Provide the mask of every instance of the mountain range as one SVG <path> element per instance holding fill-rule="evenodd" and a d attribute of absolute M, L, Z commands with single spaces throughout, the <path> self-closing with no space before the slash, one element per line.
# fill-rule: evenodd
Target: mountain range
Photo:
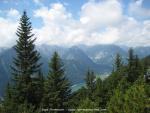
<path fill-rule="evenodd" d="M 122 57 L 123 61 L 126 62 L 128 54 L 128 47 L 123 47 L 115 45 L 99 45 L 91 46 L 81 45 L 69 47 L 65 47 L 53 45 L 40 45 L 35 48 L 40 52 L 41 58 L 41 62 L 43 63 L 42 68 L 44 75 L 46 76 L 48 72 L 48 64 L 51 58 L 52 54 L 56 51 L 58 52 L 64 64 L 65 71 L 67 76 L 71 82 L 72 85 L 83 83 L 85 78 L 86 72 L 89 69 L 93 70 L 96 74 L 98 76 L 104 76 L 109 74 L 112 70 L 115 57 L 118 52 Z M 12 65 L 13 57 L 15 57 L 15 50 L 12 48 L 0 48 L 0 81 L 1 79 L 0 86 L 0 95 L 3 95 L 4 90 L 6 85 L 11 78 L 11 72 L 10 65 Z M 150 47 L 138 47 L 134 48 L 135 53 L 141 58 L 146 57 L 144 56 L 150 55 Z"/>

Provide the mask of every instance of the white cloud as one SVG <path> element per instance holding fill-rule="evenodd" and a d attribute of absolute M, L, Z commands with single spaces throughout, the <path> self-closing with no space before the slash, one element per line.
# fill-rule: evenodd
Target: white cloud
<path fill-rule="evenodd" d="M 7 19 L 14 20 L 12 21 L 17 21 L 19 19 L 20 15 L 18 10 L 11 8 L 11 9 L 6 11 L 7 15 Z"/>
<path fill-rule="evenodd" d="M 53 44 L 65 45 L 70 46 L 68 45 L 83 44 L 91 45 L 98 44 L 110 44 L 114 43 L 115 44 L 131 46 L 150 45 L 149 28 L 150 24 L 149 21 L 145 21 L 141 22 L 137 21 L 134 17 L 126 15 L 123 14 L 123 6 L 122 6 L 120 1 L 118 0 L 108 0 L 96 2 L 95 0 L 90 1 L 83 5 L 80 12 L 80 16 L 78 20 L 73 18 L 70 12 L 67 11 L 64 5 L 59 3 L 53 4 L 52 4 L 50 8 L 46 7 L 42 7 L 39 9 L 35 11 L 35 16 L 38 17 L 42 18 L 44 25 L 41 29 L 35 29 L 38 38 L 37 43 L 40 44 L 42 43 Z M 135 3 L 140 6 L 142 1 L 141 0 L 137 2 Z"/>
<path fill-rule="evenodd" d="M 14 16 L 19 16 L 19 12 L 15 9 L 12 9 L 12 8 L 8 11 L 7 15 L 11 17 Z"/>
<path fill-rule="evenodd" d="M 38 4 L 41 3 L 41 0 L 33 0 L 34 2 Z"/>
<path fill-rule="evenodd" d="M 129 12 L 130 16 L 133 16 L 137 18 L 150 18 L 150 9 L 145 9 L 147 8 L 142 7 L 142 5 L 144 1 L 145 0 L 136 0 L 138 1 L 131 2 L 129 6 Z"/>
<path fill-rule="evenodd" d="M 108 1 L 103 1 L 99 2 L 91 1 L 83 5 L 81 11 L 81 16 L 80 21 L 87 26 L 92 29 L 92 28 L 96 28 L 96 26 L 98 27 L 102 27 L 113 25 L 121 21 L 122 17 L 122 8 L 121 3 L 116 0 L 106 0 Z"/>
<path fill-rule="evenodd" d="M 16 9 L 11 9 L 9 10 L 1 13 L 6 13 L 6 18 L 0 17 L 0 30 L 1 28 L 0 33 L 0 38 L 1 42 L 0 43 L 0 47 L 9 47 L 13 46 L 16 42 L 17 37 L 16 36 L 15 34 L 17 29 L 18 23 L 18 21 L 17 20 L 20 14 L 19 13 Z"/>
<path fill-rule="evenodd" d="M 40 17 L 42 18 L 45 25 L 48 24 L 54 24 L 52 23 L 59 24 L 61 23 L 66 24 L 63 22 L 67 22 L 68 23 L 67 21 L 71 18 L 71 14 L 67 12 L 65 8 L 62 4 L 57 3 L 55 4 L 51 4 L 51 8 L 49 9 L 46 7 L 42 7 L 42 8 L 35 11 L 35 15 L 36 17 Z"/>
<path fill-rule="evenodd" d="M 44 25 L 41 29 L 35 29 L 38 38 L 37 43 L 59 44 L 70 45 L 78 44 L 82 43 L 92 45 L 92 44 L 109 43 L 113 43 L 118 37 L 118 31 L 115 27 L 111 27 L 110 25 L 114 25 L 120 22 L 120 21 L 122 17 L 122 12 L 121 5 L 119 2 L 115 1 L 110 1 L 97 3 L 99 4 L 90 1 L 82 7 L 79 20 L 74 19 L 71 14 L 66 9 L 61 3 L 52 4 L 50 8 L 46 7 L 43 7 L 35 11 L 35 17 L 41 17 L 43 21 Z M 102 11 L 106 11 L 108 13 L 112 11 L 113 9 L 115 13 L 108 14 L 105 16 L 100 13 L 105 13 Z M 100 28 L 102 28 L 102 26 L 107 26 L 108 28 L 102 32 L 101 33 Z"/>
<path fill-rule="evenodd" d="M 58 3 L 55 4 L 52 4 L 50 9 L 49 9 L 46 7 L 42 7 L 42 8 L 35 11 L 35 17 L 41 17 L 43 20 L 44 26 L 40 29 L 35 29 L 35 31 L 37 35 L 38 38 L 37 43 L 41 43 L 41 42 L 45 43 L 56 44 L 62 43 L 64 44 L 68 42 L 68 40 L 70 40 L 68 36 L 70 32 L 71 34 L 73 29 L 74 31 L 75 21 L 72 17 L 71 13 L 67 12 L 65 8 L 62 4 Z"/>
<path fill-rule="evenodd" d="M 150 29 L 150 22 L 149 20 L 147 21 L 140 22 L 136 20 L 135 19 L 130 17 L 130 18 L 128 17 L 126 21 L 123 23 L 122 24 L 118 29 L 120 29 L 120 33 L 119 37 L 120 37 L 117 41 L 116 43 L 118 44 L 132 46 L 150 46 L 150 31 L 149 33 Z"/>
<path fill-rule="evenodd" d="M 15 22 L 10 21 L 6 19 L 0 17 L 0 30 L 1 28 L 0 33 L 0 38 L 1 42 L 0 43 L 0 47 L 10 47 L 14 45 L 16 41 L 17 38 L 15 34 L 17 27 L 17 23 Z"/>
<path fill-rule="evenodd" d="M 45 0 L 33 0 L 35 4 L 40 5 L 38 6 L 43 6 L 43 1 Z"/>
<path fill-rule="evenodd" d="M 54 3 L 47 7 L 43 5 L 38 9 L 34 11 L 34 17 L 42 19 L 43 25 L 41 28 L 34 28 L 34 32 L 37 38 L 36 43 L 39 44 L 54 44 L 70 46 L 72 45 L 81 44 L 93 45 L 96 44 L 115 44 L 131 46 L 150 46 L 150 21 L 149 19 L 141 21 L 137 20 L 132 14 L 128 15 L 123 13 L 123 6 L 119 0 L 105 0 L 96 2 L 95 0 L 90 0 L 81 7 L 79 18 L 75 19 L 70 12 L 66 8 L 64 4 L 58 3 Z M 18 20 L 12 18 L 16 18 L 20 15 L 18 11 L 14 9 L 9 9 L 11 10 L 7 11 L 6 19 L 0 17 L 0 29 L 2 29 L 0 32 L 0 39 L 5 41 L 0 42 L 0 46 L 10 46 L 14 44 L 17 38 L 15 34 L 17 27 Z M 132 4 L 137 4 L 135 5 L 141 8 L 142 0 L 138 0 L 140 1 L 133 3 Z M 145 17 L 144 11 L 142 16 Z M 131 7 L 131 3 L 130 5 L 129 9 Z"/>
<path fill-rule="evenodd" d="M 91 36 L 91 40 L 90 38 L 89 42 L 93 41 L 93 44 L 109 44 L 113 43 L 118 40 L 119 36 L 119 30 L 117 28 L 113 27 L 107 27 L 105 31 L 100 33 L 98 32 L 92 33 Z M 93 39 L 95 40 L 92 40 Z"/>

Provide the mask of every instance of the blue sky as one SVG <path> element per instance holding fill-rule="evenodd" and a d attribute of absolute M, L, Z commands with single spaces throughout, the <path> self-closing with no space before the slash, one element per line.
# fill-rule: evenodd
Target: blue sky
<path fill-rule="evenodd" d="M 20 16 L 21 16 L 23 11 L 26 10 L 29 17 L 30 17 L 33 27 L 33 31 L 37 38 L 36 44 L 48 44 L 70 46 L 80 44 L 92 45 L 99 44 L 113 44 L 129 46 L 150 46 L 150 0 L 0 0 L 0 30 L 0 40 L 5 40 L 2 42 L 0 42 L 0 47 L 10 47 L 14 45 L 17 39 L 15 34 L 19 21 Z"/>

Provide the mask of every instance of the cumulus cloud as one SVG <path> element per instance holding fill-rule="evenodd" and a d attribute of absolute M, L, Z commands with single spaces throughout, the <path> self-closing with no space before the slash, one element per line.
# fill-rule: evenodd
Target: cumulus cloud
<path fill-rule="evenodd" d="M 99 26 L 103 27 L 106 26 L 110 25 L 108 26 L 118 23 L 120 20 L 121 22 L 122 16 L 122 7 L 120 3 L 116 0 L 109 0 L 105 1 L 99 2 L 98 3 L 94 1 L 91 1 L 83 5 L 81 11 L 81 15 L 80 19 L 81 23 L 86 24 L 86 26 L 89 26 L 92 30 L 93 26 L 95 28 L 96 26 L 101 27 Z"/>
<path fill-rule="evenodd" d="M 138 1 L 131 2 L 129 6 L 129 12 L 130 16 L 133 16 L 137 18 L 150 18 L 150 9 L 145 9 L 147 8 L 142 7 L 142 5 L 144 1 L 145 0 L 136 0 Z"/>
<path fill-rule="evenodd" d="M 11 20 L 12 21 L 18 21 L 18 20 L 20 16 L 20 14 L 18 10 L 11 8 L 11 9 L 6 11 L 7 15 L 7 19 Z"/>
<path fill-rule="evenodd" d="M 36 4 L 40 4 L 41 2 L 41 0 L 33 0 Z"/>
<path fill-rule="evenodd" d="M 50 10 L 48 7 L 43 7 L 35 11 L 35 17 L 40 17 L 42 18 L 45 25 L 48 24 L 61 24 L 59 23 L 65 24 L 66 22 L 69 23 L 66 21 L 70 20 L 71 16 L 71 13 L 68 13 L 63 5 L 59 3 L 54 3 L 56 4 L 51 4 Z"/>
<path fill-rule="evenodd" d="M 12 8 L 8 11 L 7 15 L 10 17 L 15 17 L 13 16 L 18 17 L 19 16 L 19 12 L 15 9 L 12 9 Z"/>
<path fill-rule="evenodd" d="M 1 28 L 0 33 L 0 38 L 1 42 L 0 43 L 0 47 L 10 47 L 14 45 L 17 38 L 15 34 L 17 27 L 17 23 L 15 23 L 11 21 L 0 17 L 0 30 Z"/>
<path fill-rule="evenodd" d="M 90 0 L 90 1 L 84 4 L 81 8 L 80 12 L 80 16 L 78 20 L 73 18 L 71 13 L 67 11 L 64 5 L 59 3 L 52 4 L 50 8 L 48 7 L 41 7 L 40 9 L 36 10 L 35 11 L 35 17 L 39 17 L 42 18 L 44 25 L 43 27 L 39 29 L 35 29 L 38 38 L 37 43 L 39 44 L 43 43 L 65 45 L 70 46 L 68 45 L 83 44 L 91 45 L 98 44 L 115 44 L 131 46 L 149 45 L 149 38 L 150 40 L 148 29 L 149 31 L 149 21 L 144 21 L 140 22 L 138 21 L 133 17 L 128 16 L 123 14 L 123 7 L 120 1 L 118 0 L 112 0 L 100 1 L 96 2 L 95 0 Z M 143 2 L 140 0 L 133 3 L 139 5 Z"/>
<path fill-rule="evenodd" d="M 43 1 L 45 0 L 33 0 L 34 3 L 40 6 L 43 6 Z"/>
<path fill-rule="evenodd" d="M 118 29 L 120 29 L 120 33 L 119 37 L 120 37 L 117 41 L 116 43 L 121 45 L 136 46 L 150 46 L 150 31 L 149 33 L 150 27 L 150 21 L 148 20 L 141 22 L 138 21 L 131 17 L 128 17 L 126 21 L 123 23 L 122 24 Z"/>
<path fill-rule="evenodd" d="M 79 17 L 78 19 L 74 18 L 72 14 L 66 8 L 66 6 L 60 3 L 54 3 L 49 5 L 51 6 L 47 6 L 41 5 L 39 9 L 34 10 L 34 18 L 42 18 L 43 26 L 40 28 L 34 28 L 33 31 L 37 37 L 36 44 L 53 44 L 69 46 L 80 44 L 94 45 L 95 44 L 114 44 L 132 46 L 150 46 L 150 19 L 140 21 L 136 18 L 140 13 L 143 18 L 148 17 L 145 12 L 149 15 L 148 10 L 143 8 L 141 4 L 142 4 L 143 0 L 140 0 L 130 3 L 129 7 L 128 14 L 124 14 L 124 9 L 120 0 L 104 0 L 100 1 L 90 0 L 82 6 L 80 10 Z M 15 34 L 17 26 L 17 18 L 20 15 L 18 11 L 14 9 L 10 9 L 7 13 L 7 18 L 0 17 L 0 30 L 1 28 L 0 35 L 1 40 L 5 38 L 4 42 L 0 44 L 1 46 L 14 45 L 16 38 Z M 133 7 L 135 7 L 139 10 L 135 10 L 139 13 L 134 13 Z M 33 0 L 38 3 L 42 0 Z M 12 19 L 15 17 L 16 19 Z M 136 16 L 132 15 L 135 14 Z"/>
<path fill-rule="evenodd" d="M 0 43 L 0 47 L 10 47 L 14 45 L 16 41 L 17 38 L 15 34 L 18 24 L 17 20 L 20 14 L 19 13 L 16 9 L 11 9 L 7 11 L 5 11 L 6 15 L 6 18 L 2 17 L 0 17 L 0 30 L 1 28 L 0 33 L 0 38 L 1 42 Z M 3 13 L 2 11 L 1 13 Z"/>
<path fill-rule="evenodd" d="M 39 29 L 35 29 L 38 38 L 37 43 L 59 44 L 69 45 L 82 44 L 88 44 L 88 45 L 104 43 L 111 43 L 115 41 L 118 37 L 118 30 L 115 28 L 110 26 L 110 25 L 114 25 L 120 22 L 122 17 L 122 12 L 121 5 L 119 2 L 115 1 L 99 2 L 98 4 L 92 1 L 90 1 L 82 6 L 80 14 L 80 18 L 81 19 L 77 20 L 73 18 L 71 13 L 67 11 L 63 4 L 58 3 L 54 4 L 52 4 L 50 8 L 46 7 L 42 7 L 39 9 L 35 11 L 35 17 L 39 17 L 42 18 L 44 25 L 43 27 Z M 106 16 L 102 16 L 105 10 L 107 12 Z M 101 30 L 104 26 L 108 27 L 101 32 Z M 115 13 L 110 13 L 113 9 Z"/>
<path fill-rule="evenodd" d="M 70 33 L 72 33 L 73 27 L 75 24 L 73 23 L 75 23 L 72 17 L 71 13 L 69 13 L 67 12 L 65 7 L 61 4 L 59 3 L 55 3 L 57 4 L 51 4 L 51 6 L 50 8 L 44 7 L 35 11 L 35 17 L 41 17 L 43 21 L 44 25 L 43 27 L 39 29 L 35 29 L 35 33 L 36 33 L 38 38 L 37 43 L 44 43 L 55 44 L 68 43 L 69 40 L 67 35 Z"/>

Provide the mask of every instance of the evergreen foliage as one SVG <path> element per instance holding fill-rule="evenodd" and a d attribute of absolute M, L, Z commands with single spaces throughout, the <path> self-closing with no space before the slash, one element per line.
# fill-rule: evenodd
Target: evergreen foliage
<path fill-rule="evenodd" d="M 143 83 L 136 83 L 132 86 L 130 86 L 132 87 L 128 89 L 126 93 L 124 99 L 125 97 L 124 109 L 123 109 L 125 113 L 145 113 L 146 99 L 147 99 L 146 96 L 144 85 Z"/>
<path fill-rule="evenodd" d="M 16 113 L 19 109 L 18 105 L 22 104 L 27 103 L 27 105 L 31 105 L 30 104 L 37 107 L 41 105 L 40 104 L 42 96 L 42 78 L 43 80 L 42 74 L 40 74 L 41 68 L 40 70 L 41 63 L 39 63 L 40 58 L 40 54 L 35 50 L 35 46 L 34 41 L 35 43 L 36 38 L 34 38 L 34 34 L 32 34 L 32 28 L 31 23 L 28 18 L 26 12 L 23 12 L 23 14 L 20 20 L 20 24 L 17 30 L 16 36 L 17 34 L 18 38 L 17 43 L 14 47 L 14 48 L 16 52 L 16 56 L 13 61 L 13 65 L 11 66 L 12 70 L 13 80 L 11 83 L 11 87 L 8 86 L 6 95 L 5 100 L 6 98 L 5 106 L 9 113 L 14 111 Z M 15 110 L 16 108 L 16 112 Z"/>
<path fill-rule="evenodd" d="M 47 78 L 45 82 L 45 87 L 44 100 L 43 98 L 44 102 L 44 107 L 55 109 L 67 109 L 69 105 L 68 103 L 69 103 L 70 94 L 71 94 L 70 84 L 67 78 L 65 77 L 64 72 L 64 66 L 57 52 L 55 52 L 51 59 L 50 64 L 49 62 L 49 66 L 50 70 Z"/>
<path fill-rule="evenodd" d="M 101 108 L 104 108 L 103 98 L 104 98 L 103 86 L 103 82 L 99 77 L 96 81 L 96 88 L 94 94 L 95 99 L 94 97 L 94 99 L 97 106 Z"/>
<path fill-rule="evenodd" d="M 82 110 L 81 111 L 77 111 L 74 113 L 88 113 L 86 112 L 90 113 L 96 113 L 99 111 L 97 110 L 96 112 L 96 109 L 98 109 L 95 103 L 96 102 L 91 101 L 90 99 L 86 98 L 86 99 L 82 101 L 78 108 L 78 110 Z M 86 111 L 86 110 L 87 110 L 88 111 Z"/>
<path fill-rule="evenodd" d="M 134 55 L 134 52 L 132 48 L 130 48 L 129 51 L 128 66 L 127 71 L 128 81 L 133 83 L 134 82 L 135 82 L 142 73 L 142 68 L 140 64 L 139 59 L 137 55 Z"/>
<path fill-rule="evenodd" d="M 123 78 L 120 82 L 117 88 L 115 89 L 114 94 L 111 98 L 108 104 L 108 108 L 107 106 L 108 109 L 108 113 L 125 113 L 123 111 L 124 107 L 124 103 L 125 99 L 124 100 L 124 95 L 126 91 L 130 85 L 128 83 L 126 78 Z"/>
<path fill-rule="evenodd" d="M 74 108 L 75 108 L 75 109 L 79 107 L 80 103 L 88 97 L 87 93 L 88 91 L 85 87 L 81 87 L 80 89 L 75 92 L 72 93 L 70 101 L 71 106 L 69 107 Z"/>
<path fill-rule="evenodd" d="M 117 53 L 115 61 L 115 70 L 119 70 L 123 65 L 122 59 L 119 53 Z"/>
<path fill-rule="evenodd" d="M 70 83 L 65 74 L 65 67 L 60 57 L 57 52 L 54 53 L 50 61 L 49 66 L 49 71 L 48 75 L 45 79 L 42 73 L 40 59 L 40 55 L 35 49 L 35 45 L 34 43 L 36 39 L 32 33 L 32 27 L 28 17 L 25 11 L 20 20 L 20 24 L 17 30 L 17 34 L 18 38 L 17 43 L 14 47 L 16 52 L 16 56 L 13 60 L 12 71 L 13 79 L 7 86 L 6 92 L 4 97 L 4 101 L 0 101 L 0 113 L 41 113 L 43 108 L 48 109 L 65 109 L 64 113 L 68 113 L 67 108 L 74 109 L 99 109 L 99 110 L 103 109 L 110 113 L 149 113 L 150 109 L 150 82 L 144 80 L 144 76 L 148 71 L 150 67 L 150 56 L 148 56 L 144 59 L 139 59 L 137 55 L 135 55 L 132 47 L 129 51 L 128 59 L 126 64 L 123 64 L 120 54 L 117 54 L 114 65 L 115 66 L 113 71 L 106 79 L 102 80 L 96 77 L 93 71 L 88 70 L 85 80 L 86 86 L 81 88 L 75 92 L 71 92 Z M 102 111 L 80 111 L 76 110 L 75 113 L 98 113 Z"/>
<path fill-rule="evenodd" d="M 85 80 L 86 84 L 86 87 L 88 90 L 87 94 L 88 92 L 88 97 L 91 99 L 93 99 L 93 95 L 92 95 L 96 87 L 96 76 L 95 76 L 93 71 L 88 70 L 86 76 Z"/>

